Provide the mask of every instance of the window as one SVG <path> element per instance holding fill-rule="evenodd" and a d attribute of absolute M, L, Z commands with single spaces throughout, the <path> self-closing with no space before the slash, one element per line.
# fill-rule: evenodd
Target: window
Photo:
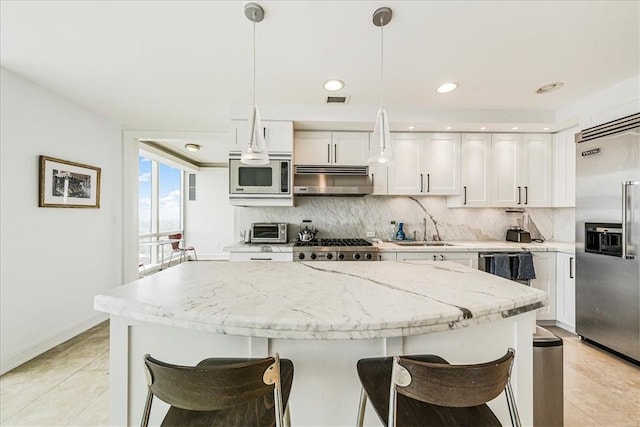
<path fill-rule="evenodd" d="M 161 161 L 147 157 L 141 153 L 139 160 L 138 214 L 139 218 L 139 262 L 149 266 L 159 264 L 170 257 L 171 247 L 167 245 L 158 245 L 154 243 L 160 239 L 175 233 L 183 233 L 183 199 L 182 195 L 183 181 L 183 171 Z"/>

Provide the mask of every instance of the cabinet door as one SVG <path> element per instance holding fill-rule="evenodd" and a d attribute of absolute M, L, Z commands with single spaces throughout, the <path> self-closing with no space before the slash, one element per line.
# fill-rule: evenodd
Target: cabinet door
<path fill-rule="evenodd" d="M 433 261 L 437 260 L 437 253 L 433 252 L 411 251 L 413 252 L 396 252 L 397 262 L 416 260 Z"/>
<path fill-rule="evenodd" d="M 426 134 L 425 138 L 420 147 L 421 162 L 423 166 L 423 173 L 424 177 L 423 192 L 427 195 L 451 195 L 460 193 L 460 134 Z"/>
<path fill-rule="evenodd" d="M 491 134 L 462 134 L 461 139 L 461 187 L 460 206 L 467 207 L 486 207 L 491 206 Z"/>
<path fill-rule="evenodd" d="M 367 165 L 369 146 L 369 132 L 332 132 L 332 141 L 333 145 L 332 149 L 333 163 L 337 165 Z"/>
<path fill-rule="evenodd" d="M 415 195 L 422 194 L 424 186 L 420 155 L 420 150 L 421 136 L 418 134 L 391 134 L 392 146 L 394 157 L 393 165 L 388 167 L 388 194 L 395 195 Z"/>
<path fill-rule="evenodd" d="M 562 323 L 563 326 L 572 332 L 576 331 L 575 330 L 575 259 L 573 254 L 561 253 L 557 253 L 556 278 L 556 293 L 557 297 L 556 306 L 556 317 L 558 322 Z"/>
<path fill-rule="evenodd" d="M 388 184 L 387 180 L 388 176 L 388 166 L 377 166 L 373 167 L 369 166 L 369 174 L 371 178 L 373 185 L 373 190 L 372 195 L 384 195 L 388 194 Z"/>
<path fill-rule="evenodd" d="M 554 184 L 553 207 L 575 207 L 575 176 L 576 154 L 576 144 L 574 140 L 574 135 L 578 132 L 579 128 L 577 126 L 558 133 L 554 135 L 553 141 L 554 147 Z"/>
<path fill-rule="evenodd" d="M 536 317 L 537 320 L 555 320 L 556 316 L 556 267 L 555 263 L 556 253 L 534 253 L 533 258 L 534 266 L 536 275 L 536 279 L 531 281 L 531 286 L 549 293 L 549 305 L 537 310 Z"/>
<path fill-rule="evenodd" d="M 262 121 L 263 127 L 262 131 L 265 137 L 266 144 L 269 151 L 285 153 L 291 153 L 293 149 L 293 125 L 291 121 Z M 245 120 L 232 120 L 235 135 L 232 139 L 229 151 L 242 151 L 248 143 L 248 122 Z"/>
<path fill-rule="evenodd" d="M 522 203 L 522 188 L 518 189 L 519 183 L 519 176 L 521 155 L 520 154 L 520 136 L 516 134 L 492 134 L 492 157 L 492 206 L 497 207 L 520 207 Z"/>
<path fill-rule="evenodd" d="M 439 254 L 438 255 L 438 260 L 447 261 L 456 263 L 470 267 L 476 269 L 478 268 L 478 252 L 444 252 Z"/>
<path fill-rule="evenodd" d="M 521 179 L 518 185 L 521 189 L 520 201 L 522 206 L 527 207 L 550 207 L 552 203 L 553 163 L 553 142 L 550 134 L 523 134 L 521 141 L 521 166 L 520 175 Z"/>
<path fill-rule="evenodd" d="M 311 131 L 299 131 L 295 133 L 294 165 L 327 165 L 331 164 L 332 156 L 332 137 L 331 132 Z"/>

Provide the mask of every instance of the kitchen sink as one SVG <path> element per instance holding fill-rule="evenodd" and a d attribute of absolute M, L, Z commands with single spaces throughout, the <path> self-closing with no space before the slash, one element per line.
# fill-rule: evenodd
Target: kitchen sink
<path fill-rule="evenodd" d="M 410 247 L 437 247 L 454 246 L 448 243 L 442 242 L 420 241 L 398 241 L 392 243 L 399 246 Z"/>

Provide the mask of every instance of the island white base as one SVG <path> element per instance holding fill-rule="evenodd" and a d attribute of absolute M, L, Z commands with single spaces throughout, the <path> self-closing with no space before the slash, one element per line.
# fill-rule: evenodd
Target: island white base
<path fill-rule="evenodd" d="M 148 353 L 157 359 L 176 364 L 193 365 L 203 359 L 211 357 L 261 357 L 278 352 L 282 358 L 292 359 L 295 368 L 290 407 L 292 424 L 296 426 L 355 426 L 360 392 L 360 385 L 356 371 L 356 362 L 360 358 L 404 354 L 437 354 L 452 363 L 478 363 L 495 359 L 503 355 L 510 346 L 516 350 L 512 381 L 522 424 L 533 425 L 532 358 L 532 335 L 535 325 L 535 311 L 496 321 L 443 332 L 384 339 L 332 340 L 273 339 L 227 335 L 134 321 L 127 318 L 111 315 L 110 395 L 110 425 L 139 425 L 147 392 L 143 366 L 143 356 Z M 501 395 L 489 404 L 504 425 L 510 425 L 505 396 Z M 150 425 L 159 425 L 167 407 L 155 398 Z M 365 424 L 369 426 L 382 425 L 372 407 L 368 405 Z"/>

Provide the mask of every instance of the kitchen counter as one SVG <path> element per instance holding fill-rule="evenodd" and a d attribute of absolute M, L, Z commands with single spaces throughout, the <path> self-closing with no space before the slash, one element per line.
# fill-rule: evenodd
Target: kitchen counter
<path fill-rule="evenodd" d="M 554 241 L 539 243 L 535 242 L 529 243 L 523 243 L 504 241 L 450 241 L 442 242 L 451 246 L 403 246 L 393 241 L 383 241 L 376 244 L 379 252 L 489 252 L 512 251 L 549 252 L 555 252 L 574 253 L 576 245 L 572 242 L 552 242 Z"/>
<path fill-rule="evenodd" d="M 222 249 L 226 252 L 258 253 L 266 253 L 270 252 L 279 253 L 286 253 L 293 252 L 293 248 L 294 242 L 284 243 L 250 243 L 239 242 L 225 247 Z"/>
<path fill-rule="evenodd" d="M 291 402 L 292 423 L 299 425 L 340 426 L 352 424 L 356 415 L 360 388 L 355 369 L 357 360 L 364 357 L 400 354 L 437 353 L 453 363 L 480 363 L 500 357 L 510 347 L 515 348 L 514 385 L 523 425 L 532 424 L 532 335 L 536 309 L 545 305 L 548 297 L 544 292 L 453 263 L 416 261 L 393 263 L 325 262 L 321 263 L 219 262 L 189 262 L 119 287 L 94 298 L 94 308 L 111 314 L 110 398 L 111 402 L 110 425 L 139 424 L 146 392 L 142 358 L 145 353 L 176 364 L 195 364 L 206 357 L 262 357 L 275 352 L 294 361 L 296 371 Z M 504 424 L 509 419 L 504 399 L 496 399 L 492 407 Z M 369 409 L 365 425 L 379 425 L 374 411 Z M 162 405 L 155 406 L 151 423 L 157 423 L 163 411 Z"/>

